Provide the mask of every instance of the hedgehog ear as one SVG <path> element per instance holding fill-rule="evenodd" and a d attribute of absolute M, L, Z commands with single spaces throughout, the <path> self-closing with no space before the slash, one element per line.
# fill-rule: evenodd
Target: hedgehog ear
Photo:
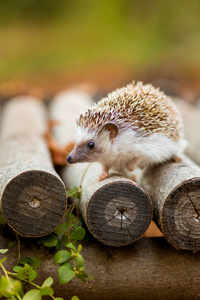
<path fill-rule="evenodd" d="M 109 131 L 110 135 L 110 140 L 112 140 L 117 136 L 118 132 L 118 127 L 115 123 L 109 122 L 110 123 L 106 123 L 103 127 L 102 129 L 108 131 Z"/>

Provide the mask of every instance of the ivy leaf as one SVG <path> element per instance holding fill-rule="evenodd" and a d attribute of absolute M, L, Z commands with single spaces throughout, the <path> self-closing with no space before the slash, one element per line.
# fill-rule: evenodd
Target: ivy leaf
<path fill-rule="evenodd" d="M 61 250 L 57 252 L 54 257 L 54 264 L 61 263 L 65 262 L 66 261 L 72 257 L 70 252 L 65 250 Z"/>
<path fill-rule="evenodd" d="M 44 282 L 42 285 L 42 288 L 46 286 L 50 287 L 53 283 L 53 281 L 52 277 L 48 277 Z"/>
<path fill-rule="evenodd" d="M 73 300 L 78 300 L 80 299 L 76 296 L 74 296 L 70 299 Z"/>
<path fill-rule="evenodd" d="M 65 284 L 69 282 L 75 275 L 75 271 L 71 270 L 65 266 L 61 266 L 60 268 L 59 266 L 58 273 L 59 273 L 58 277 L 59 281 L 61 284 Z"/>
<path fill-rule="evenodd" d="M 55 235 L 51 234 L 43 238 L 38 241 L 39 244 L 43 244 L 45 247 L 53 247 L 57 246 L 58 242 L 58 239 Z"/>
<path fill-rule="evenodd" d="M 0 249 L 0 253 L 3 254 L 4 254 L 9 250 L 7 249 Z"/>
<path fill-rule="evenodd" d="M 85 231 L 82 227 L 78 227 L 70 236 L 71 239 L 80 240 L 82 240 L 83 239 L 85 235 Z"/>
<path fill-rule="evenodd" d="M 42 298 L 41 293 L 40 295 L 40 290 L 36 289 L 31 289 L 33 290 L 30 290 L 26 293 L 22 299 L 25 300 L 41 300 Z"/>
<path fill-rule="evenodd" d="M 63 235 L 68 229 L 68 225 L 69 227 L 68 223 L 64 222 L 65 223 L 62 223 L 56 228 L 54 232 L 58 235 Z"/>
<path fill-rule="evenodd" d="M 54 299 L 59 300 L 64 300 L 64 299 L 60 297 L 57 297 Z"/>
<path fill-rule="evenodd" d="M 53 295 L 54 293 L 53 289 L 52 288 L 48 286 L 43 286 L 45 287 L 41 288 L 40 293 L 40 295 L 44 296 L 47 295 Z"/>

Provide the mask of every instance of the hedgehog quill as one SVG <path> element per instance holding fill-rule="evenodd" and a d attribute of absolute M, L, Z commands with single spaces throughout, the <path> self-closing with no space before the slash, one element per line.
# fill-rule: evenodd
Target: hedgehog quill
<path fill-rule="evenodd" d="M 77 129 L 78 137 L 74 148 L 67 157 L 67 162 L 70 164 L 81 162 L 100 162 L 103 168 L 99 181 L 109 177 L 109 170 L 111 169 L 125 175 L 126 170 L 133 171 L 137 167 L 143 167 L 160 163 L 173 159 L 178 162 L 179 156 L 184 149 L 185 144 L 182 121 L 180 115 L 171 98 L 158 89 L 149 84 L 145 85 L 142 82 L 132 83 L 111 93 L 80 115 L 77 121 Z"/>

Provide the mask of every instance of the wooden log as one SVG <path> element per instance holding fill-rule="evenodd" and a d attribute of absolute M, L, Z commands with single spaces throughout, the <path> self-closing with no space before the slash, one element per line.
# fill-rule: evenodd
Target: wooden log
<path fill-rule="evenodd" d="M 53 280 L 54 297 L 61 297 L 66 300 L 70 300 L 72 296 L 76 295 L 82 300 L 99 300 L 103 299 L 116 300 L 133 300 L 153 300 L 157 299 L 168 300 L 188 300 L 199 299 L 200 289 L 198 282 L 200 275 L 200 253 L 193 254 L 186 251 L 179 251 L 170 246 L 164 238 L 142 238 L 134 244 L 120 248 L 110 247 L 97 242 L 88 241 L 82 243 L 83 249 L 81 253 L 85 261 L 85 269 L 89 276 L 93 275 L 94 279 L 85 284 L 75 279 L 65 285 L 61 285 L 58 281 L 58 276 L 57 267 L 53 262 L 53 253 L 47 253 L 43 263 L 38 270 L 39 275 L 36 282 L 41 286 L 45 279 L 51 276 Z M 29 241 L 21 243 L 21 257 L 35 257 L 40 254 L 40 249 L 34 244 Z M 4 264 L 7 269 L 12 270 L 12 262 L 17 259 L 17 252 L 15 246 L 5 255 L 9 257 Z M 0 248 L 7 248 L 8 243 L 12 240 L 0 235 Z"/>
<path fill-rule="evenodd" d="M 188 144 L 185 150 L 186 154 L 191 158 L 198 164 L 200 165 L 200 135 L 199 131 L 200 127 L 200 105 L 195 105 L 179 99 L 176 99 L 175 102 L 176 105 L 179 109 L 183 120 L 185 132 L 185 137 L 188 142 Z"/>
<path fill-rule="evenodd" d="M 149 226 L 152 216 L 152 206 L 150 198 L 143 188 L 134 182 L 121 176 L 115 176 L 99 182 L 98 178 L 101 172 L 101 165 L 97 163 L 89 164 L 84 164 L 70 165 L 62 170 L 61 176 L 68 187 L 76 185 L 82 187 L 82 191 L 81 200 L 78 205 L 89 230 L 95 238 L 105 244 L 115 246 L 123 246 L 131 243 L 140 238 Z M 80 112 L 79 107 L 80 101 L 83 109 L 84 102 L 88 104 L 84 93 L 71 91 L 62 95 L 62 97 L 54 99 L 50 111 L 50 115 L 51 119 L 58 120 L 62 125 L 64 129 L 60 126 L 56 126 L 55 137 L 59 144 L 63 145 L 74 140 L 74 132 L 75 128 L 74 115 L 78 116 Z M 67 131 L 68 124 L 74 123 L 74 130 Z M 63 111 L 65 112 L 63 117 Z"/>
<path fill-rule="evenodd" d="M 149 193 L 153 202 L 154 212 L 154 218 L 163 234 L 170 244 L 172 244 L 175 248 L 180 249 L 196 251 L 200 251 L 200 168 L 195 163 L 185 156 L 183 156 L 181 163 L 170 162 L 151 168 L 146 169 L 141 175 L 137 177 L 138 181 Z"/>
<path fill-rule="evenodd" d="M 149 226 L 152 218 L 152 205 L 149 196 L 143 188 L 131 180 L 118 175 L 115 175 L 102 181 L 97 181 L 102 168 L 100 164 L 96 163 L 91 164 L 77 164 L 64 169 L 61 176 L 68 186 L 81 186 L 82 193 L 79 208 L 86 224 L 89 230 L 95 238 L 106 245 L 115 246 L 122 246 L 130 244 L 134 242 L 142 236 Z"/>
<path fill-rule="evenodd" d="M 1 175 L 0 208 L 8 224 L 18 233 L 23 236 L 28 236 L 35 237 L 48 234 L 55 229 L 62 219 L 66 208 L 66 195 L 65 186 L 56 172 L 53 167 L 48 149 L 43 135 L 46 129 L 46 120 L 45 111 L 42 103 L 36 99 L 31 97 L 18 97 L 6 103 L 3 108 L 2 114 L 0 138 L 0 169 Z"/>
<path fill-rule="evenodd" d="M 69 90 L 61 92 L 53 98 L 49 105 L 49 116 L 51 120 L 55 120 L 59 125 L 52 128 L 52 132 L 55 137 L 57 142 L 58 142 L 59 146 L 65 146 L 70 143 L 75 141 L 76 135 L 76 119 L 83 110 L 87 107 L 93 105 L 93 100 L 89 94 L 83 91 L 76 89 L 69 89 Z"/>

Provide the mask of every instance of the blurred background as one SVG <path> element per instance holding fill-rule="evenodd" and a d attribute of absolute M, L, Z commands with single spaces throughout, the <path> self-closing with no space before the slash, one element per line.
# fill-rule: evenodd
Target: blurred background
<path fill-rule="evenodd" d="M 32 93 L 47 99 L 51 97 L 57 92 L 70 86 L 82 83 L 92 85 L 100 96 L 134 80 L 141 80 L 145 82 L 150 82 L 164 90 L 169 94 L 181 97 L 194 103 L 200 96 L 200 0 L 179 0 L 175 1 L 163 0 L 72 0 L 0 0 L 0 98 L 5 99 L 19 93 Z"/>

